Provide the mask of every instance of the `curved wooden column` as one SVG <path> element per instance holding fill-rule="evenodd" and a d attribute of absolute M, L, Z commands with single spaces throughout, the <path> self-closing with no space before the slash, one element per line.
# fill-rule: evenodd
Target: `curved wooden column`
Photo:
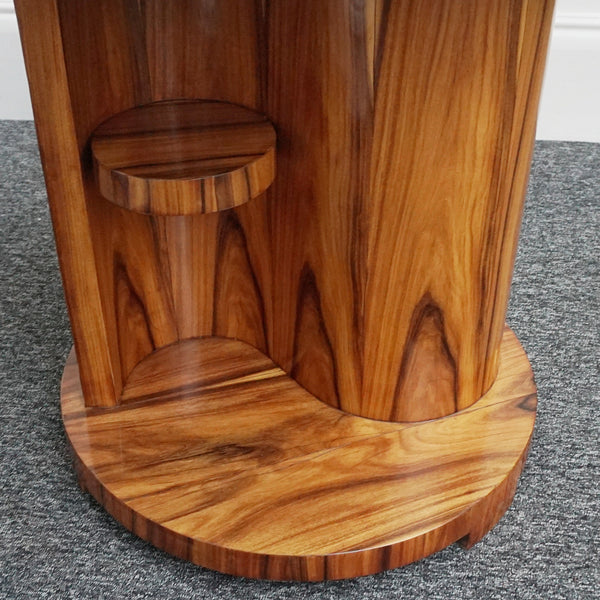
<path fill-rule="evenodd" d="M 535 125 L 535 117 L 552 7 L 551 0 L 430 1 L 330 0 L 222 1 L 181 0 L 176 11 L 159 1 L 107 0 L 90 5 L 80 1 L 46 0 L 38 11 L 55 29 L 46 28 L 58 55 L 53 78 L 70 92 L 61 109 L 66 117 L 51 120 L 42 130 L 58 135 L 74 127 L 82 164 L 81 177 L 86 197 L 81 218 L 93 221 L 89 234 L 79 233 L 82 251 L 93 254 L 97 269 L 86 273 L 91 298 L 98 295 L 102 319 L 74 308 L 71 314 L 81 355 L 82 380 L 90 404 L 114 404 L 132 367 L 151 351 L 187 337 L 218 335 L 236 337 L 265 351 L 290 375 L 321 400 L 354 414 L 385 420 L 410 421 L 440 417 L 473 404 L 494 380 Z M 89 137 L 101 122 L 132 107 L 171 98 L 202 98 L 241 104 L 265 114 L 278 133 L 278 174 L 267 196 L 216 216 L 169 218 L 135 215 L 106 204 L 93 181 Z M 47 106 L 49 90 L 38 87 L 33 103 Z M 70 217 L 82 193 L 69 195 Z M 66 201 L 49 197 L 58 212 Z M 20 0 L 21 13 L 30 2 Z M 106 381 L 116 392 L 105 392 Z"/>
<path fill-rule="evenodd" d="M 411 421 L 441 417 L 471 405 L 489 388 L 496 376 L 498 353 L 533 142 L 538 100 L 553 2 L 519 0 L 312 2 L 270 2 L 269 41 L 269 116 L 279 126 L 280 147 L 272 207 L 275 266 L 274 358 L 303 386 L 325 402 L 356 414 L 384 420 Z"/>

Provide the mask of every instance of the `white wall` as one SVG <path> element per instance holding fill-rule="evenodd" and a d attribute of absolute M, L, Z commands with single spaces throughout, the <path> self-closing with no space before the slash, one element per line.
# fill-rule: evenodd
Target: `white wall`
<path fill-rule="evenodd" d="M 538 138 L 589 141 L 600 142 L 600 0 L 558 0 L 538 124 Z M 12 0 L 0 0 L 0 119 L 31 119 L 32 115 Z"/>

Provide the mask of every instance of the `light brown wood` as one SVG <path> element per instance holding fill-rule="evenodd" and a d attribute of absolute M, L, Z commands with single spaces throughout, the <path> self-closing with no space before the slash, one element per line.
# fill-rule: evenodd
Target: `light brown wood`
<path fill-rule="evenodd" d="M 501 348 L 500 373 L 487 395 L 467 410 L 442 419 L 416 424 L 394 424 L 352 416 L 317 401 L 264 355 L 242 342 L 218 338 L 188 340 L 156 351 L 134 369 L 124 391 L 122 406 L 110 410 L 85 408 L 73 354 L 66 365 L 62 389 L 63 416 L 68 437 L 75 452 L 81 484 L 125 526 L 156 545 L 193 562 L 236 575 L 276 579 L 320 580 L 362 575 L 406 564 L 461 538 L 468 545 L 478 540 L 498 519 L 510 502 L 532 432 L 536 407 L 535 388 L 527 360 L 513 333 L 506 330 Z"/>
<path fill-rule="evenodd" d="M 137 105 L 163 99 L 158 71 L 167 78 L 178 73 L 178 54 L 164 49 L 182 44 L 193 57 L 199 41 L 197 26 L 207 27 L 214 20 L 229 27 L 214 34 L 227 49 L 201 54 L 195 65 L 205 73 L 161 82 L 176 97 L 210 97 L 257 108 L 255 39 L 246 36 L 259 23 L 248 19 L 250 5 L 245 2 L 220 2 L 216 5 L 182 1 L 177 4 L 182 13 L 167 10 L 166 21 L 175 13 L 180 23 L 172 26 L 159 18 L 164 3 L 147 1 L 141 5 L 135 0 L 102 0 L 93 4 L 80 0 L 42 0 L 42 4 L 25 0 L 16 4 L 18 16 L 28 47 L 26 58 L 32 81 L 32 100 L 42 118 L 37 120 L 42 152 L 61 164 L 81 169 L 85 193 L 66 195 L 54 188 L 54 174 L 48 186 L 50 209 L 71 214 L 70 198 L 87 206 L 92 254 L 87 257 L 80 245 L 87 241 L 85 227 L 78 225 L 74 240 L 83 239 L 79 246 L 56 235 L 60 261 L 69 261 L 78 255 L 84 263 L 81 275 L 99 288 L 101 310 L 94 306 L 93 293 L 83 292 L 80 310 L 70 300 L 69 305 L 77 344 L 92 348 L 79 363 L 88 405 L 114 405 L 131 368 L 153 349 L 189 337 L 216 333 L 238 337 L 265 349 L 264 313 L 269 304 L 270 252 L 264 250 L 268 239 L 265 199 L 257 198 L 252 211 L 226 212 L 222 218 L 155 218 L 119 209 L 102 198 L 94 181 L 89 140 L 94 129 L 104 120 Z M 62 138 L 56 133 L 74 126 L 78 149 L 53 143 Z M 47 38 L 63 53 L 55 63 L 43 64 L 49 54 L 43 43 Z M 73 287 L 80 293 L 76 270 L 65 269 L 66 291 Z M 106 347 L 95 332 L 94 318 L 107 329 Z M 65 101 L 54 111 L 52 95 L 59 84 Z M 152 87 L 148 60 L 161 62 L 153 72 Z M 66 231 L 63 215 L 54 228 Z M 99 386 L 105 380 L 111 383 L 113 392 Z M 197 86 L 193 92 L 185 88 L 195 81 Z M 232 69 L 233 64 L 244 65 L 238 70 Z M 54 26 L 46 30 L 43 23 Z"/>
<path fill-rule="evenodd" d="M 272 189 L 272 221 L 275 289 L 272 357 L 300 383 L 322 400 L 353 413 L 378 419 L 410 421 L 440 417 L 471 405 L 490 387 L 496 375 L 500 333 L 503 325 L 534 132 L 544 56 L 551 23 L 552 1 L 465 0 L 358 2 L 288 0 L 270 3 L 268 113 L 287 143 L 278 150 L 278 176 Z"/>
<path fill-rule="evenodd" d="M 104 320 L 108 333 L 111 367 L 119 391 L 131 368 L 157 345 L 171 343 L 177 339 L 177 327 L 170 308 L 172 303 L 165 289 L 166 276 L 159 261 L 160 250 L 156 248 L 153 223 L 147 219 L 133 218 L 129 211 L 119 211 L 101 197 L 94 180 L 89 140 L 94 129 L 107 118 L 134 106 L 151 102 L 149 75 L 144 49 L 144 33 L 136 1 L 102 0 L 93 4 L 76 0 L 42 0 L 47 4 L 56 4 L 71 106 L 84 185 L 85 201 L 91 225 L 91 237 L 96 269 L 90 264 L 88 268 L 98 280 Z M 36 11 L 41 3 L 28 1 L 25 7 L 16 6 L 19 18 L 27 28 L 31 11 Z M 88 395 L 86 399 L 90 405 L 116 404 L 119 393 L 113 398 Z M 55 83 L 49 77 L 39 95 L 31 95 L 33 103 L 45 108 L 44 92 Z M 97 377 L 99 365 L 88 371 L 80 367 L 82 380 Z M 49 193 L 49 204 L 62 204 L 63 198 Z M 59 124 L 68 112 L 51 115 Z M 44 29 L 41 25 L 33 34 L 42 37 Z M 84 327 L 81 336 L 89 335 Z"/>
<path fill-rule="evenodd" d="M 368 247 L 368 280 L 365 307 L 364 378 L 361 415 L 398 420 L 416 420 L 445 415 L 470 405 L 490 387 L 496 376 L 498 353 L 528 172 L 523 166 L 530 163 L 542 71 L 540 67 L 551 24 L 552 2 L 518 2 L 469 0 L 464 2 L 445 1 L 429 2 L 390 2 L 385 15 L 386 31 L 379 54 L 371 177 L 372 207 Z M 402 302 L 390 291 L 402 288 Z M 401 30 L 403 42 L 396 43 Z"/>
<path fill-rule="evenodd" d="M 204 100 L 178 100 L 153 103 L 130 109 L 109 119 L 96 128 L 91 137 L 91 146 L 98 189 L 105 198 L 124 208 L 147 214 L 162 215 L 183 215 L 208 213 L 233 208 L 262 194 L 272 182 L 275 174 L 275 131 L 264 115 L 235 104 Z"/>
<path fill-rule="evenodd" d="M 325 1 L 219 2 L 183 0 L 175 11 L 158 1 L 106 0 L 94 3 L 58 1 L 65 64 L 82 164 L 87 206 L 95 224 L 91 236 L 111 362 L 82 375 L 84 381 L 107 378 L 119 390 L 132 366 L 154 349 L 177 339 L 214 334 L 239 338 L 262 349 L 309 391 L 327 403 L 356 414 L 391 420 L 436 418 L 472 404 L 489 388 L 496 374 L 499 338 L 505 311 L 534 129 L 536 109 L 553 2 L 442 0 L 432 5 L 404 0 Z M 278 176 L 267 196 L 218 218 L 181 221 L 135 218 L 107 208 L 93 182 L 88 140 L 100 122 L 129 108 L 152 101 L 188 97 L 239 103 L 265 113 L 279 131 Z M 89 404 L 115 403 L 115 397 L 89 393 Z M 46 106 L 43 88 L 36 103 Z"/>
<path fill-rule="evenodd" d="M 37 2 L 33 0 L 19 0 L 15 3 L 31 93 L 37 134 L 43 161 L 44 172 L 64 289 L 75 344 L 80 356 L 81 381 L 88 403 L 99 405 L 113 405 L 120 394 L 122 382 L 119 372 L 115 372 L 114 355 L 111 351 L 111 333 L 103 312 L 102 295 L 94 264 L 95 258 L 89 218 L 86 208 L 84 188 L 68 81 L 56 2 Z"/>
<path fill-rule="evenodd" d="M 271 406 L 282 432 L 310 431 L 306 449 L 289 444 L 274 430 L 275 443 L 247 456 L 221 431 L 222 456 L 210 455 L 215 472 L 232 478 L 231 461 L 250 461 L 268 483 L 280 476 L 268 466 L 280 458 L 301 508 L 316 496 L 322 503 L 310 536 L 299 523 L 289 542 L 260 538 L 272 506 L 287 533 L 286 493 L 279 484 L 282 503 L 252 479 L 234 479 L 205 506 L 211 516 L 196 542 L 164 525 L 158 496 L 137 511 L 98 474 L 98 454 L 78 458 L 84 484 L 121 522 L 165 549 L 223 571 L 278 578 L 322 579 L 358 575 L 409 562 L 467 535 L 474 542 L 501 516 L 511 498 L 529 438 L 532 413 L 505 400 L 530 377 L 523 355 L 504 380 L 501 356 L 517 343 L 509 336 L 501 343 L 554 0 L 219 0 L 95 0 L 16 0 L 47 188 L 78 361 L 68 364 L 63 395 L 70 437 L 80 453 L 84 422 L 98 428 L 92 443 L 111 450 L 111 425 L 133 413 L 141 419 L 121 450 L 141 487 L 155 485 L 151 466 L 135 461 L 161 448 L 148 447 L 145 435 L 168 433 L 151 413 L 163 401 L 139 398 L 147 393 L 179 398 L 166 403 L 176 416 L 189 408 L 199 430 L 210 426 L 203 402 L 230 398 L 236 433 L 257 433 L 271 418 L 260 406 Z M 214 182 L 216 172 L 197 171 L 158 143 L 140 147 L 139 128 L 159 130 L 181 110 L 183 123 L 198 106 L 254 112 L 270 149 L 277 131 L 277 173 L 270 188 L 274 152 L 266 148 L 259 174 L 247 167 L 241 187 L 231 172 L 225 195 L 198 192 L 197 177 Z M 444 431 L 447 425 L 455 436 L 448 443 L 461 457 L 447 472 L 435 471 L 436 457 L 411 434 Z M 349 516 L 356 528 L 335 551 L 338 504 L 329 504 L 329 492 L 349 503 L 357 492 L 363 511 Z M 406 474 L 404 490 L 429 489 L 439 508 L 420 497 L 421 509 L 393 485 L 398 472 Z M 490 475 L 480 487 L 471 488 L 469 460 Z M 426 511 L 444 510 L 448 502 L 464 511 L 427 521 Z M 310 557 L 292 545 L 311 538 L 321 553 Z M 227 508 L 234 505 L 240 531 L 238 537 L 226 525 Z M 240 485 L 251 490 L 257 503 L 238 506 Z M 204 473 L 209 455 L 187 456 L 189 462 Z M 390 514 L 399 528 L 387 536 L 380 526 Z M 93 167 L 107 147 L 119 160 Z M 349 486 L 350 501 L 338 487 L 355 477 L 364 483 Z M 344 437 L 351 432 L 369 431 L 364 443 Z M 186 446 L 174 436 L 164 442 L 176 452 Z M 220 129 L 214 113 L 199 123 Z M 195 137 L 178 124 L 177 140 Z M 137 162 L 142 160 L 169 164 L 148 169 Z M 425 461 L 423 475 L 405 465 Z M 290 451 L 311 460 L 295 462 Z M 253 506 L 256 527 L 247 511 Z"/>

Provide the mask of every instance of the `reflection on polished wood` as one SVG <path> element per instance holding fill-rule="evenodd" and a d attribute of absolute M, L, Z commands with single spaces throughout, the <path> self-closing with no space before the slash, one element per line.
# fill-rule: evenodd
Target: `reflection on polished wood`
<path fill-rule="evenodd" d="M 262 194 L 272 182 L 275 174 L 275 131 L 265 116 L 240 106 L 225 102 L 179 100 L 149 104 L 120 113 L 99 126 L 92 135 L 91 146 L 98 188 L 104 197 L 125 208 L 143 213 L 158 215 L 181 215 L 213 212 L 238 206 Z"/>
<path fill-rule="evenodd" d="M 416 560 L 462 537 L 474 543 L 506 510 L 520 472 L 533 421 L 534 389 L 527 360 L 504 322 L 534 134 L 553 0 L 107 0 L 15 0 L 62 275 L 78 361 L 67 364 L 62 394 L 65 422 L 84 486 L 124 525 L 167 551 L 225 572 L 285 579 L 326 579 L 370 573 Z"/>
<path fill-rule="evenodd" d="M 278 175 L 272 187 L 273 245 L 275 249 L 272 357 L 306 389 L 329 404 L 355 414 L 383 420 L 417 421 L 451 414 L 476 402 L 494 381 L 533 142 L 546 43 L 550 29 L 553 2 L 544 0 L 392 0 L 388 1 L 282 0 L 269 3 L 269 72 L 267 113 L 287 143 L 278 149 Z"/>
<path fill-rule="evenodd" d="M 184 559 L 231 574 L 272 579 L 322 580 L 362 575 L 406 564 L 458 540 L 472 545 L 496 523 L 512 499 L 534 423 L 536 399 L 530 366 L 514 334 L 506 329 L 501 347 L 500 372 L 490 391 L 472 407 L 451 416 L 417 424 L 395 424 L 348 415 L 316 400 L 259 351 L 241 342 L 222 338 L 193 339 L 157 350 L 134 369 L 124 391 L 122 406 L 111 409 L 85 408 L 74 355 L 68 361 L 63 379 L 62 404 L 66 431 L 76 457 L 80 482 L 115 518 L 144 539 Z"/>
<path fill-rule="evenodd" d="M 234 337 L 259 348 L 320 400 L 354 414 L 385 420 L 416 421 L 448 415 L 477 401 L 494 381 L 532 146 L 546 46 L 551 24 L 553 0 L 437 0 L 433 2 L 365 0 L 180 0 L 175 4 L 157 0 L 17 0 L 56 231 L 68 234 L 68 244 L 59 234 L 56 247 L 67 271 L 65 283 L 87 405 L 114 405 L 132 367 L 151 351 L 180 339 L 212 335 Z M 138 106 L 174 99 L 206 98 L 244 106 L 265 115 L 277 130 L 277 177 L 264 195 L 230 210 L 181 218 L 129 213 L 104 201 L 94 180 L 89 138 L 101 123 Z M 164 210 L 199 210 L 172 197 Z M 81 256 L 86 268 L 72 264 L 74 255 Z"/>

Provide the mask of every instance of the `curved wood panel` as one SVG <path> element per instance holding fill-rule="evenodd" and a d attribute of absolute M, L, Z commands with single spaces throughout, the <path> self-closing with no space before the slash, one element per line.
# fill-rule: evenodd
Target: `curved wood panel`
<path fill-rule="evenodd" d="M 69 53 L 65 43 L 60 21 L 59 3 L 54 0 L 17 0 L 15 7 L 18 18 L 34 113 L 59 261 L 75 346 L 81 358 L 79 364 L 82 384 L 88 405 L 114 405 L 120 395 L 122 381 L 112 322 L 106 310 L 105 297 L 98 275 L 98 267 L 95 263 L 94 233 L 87 210 L 85 191 L 86 180 L 81 168 L 79 139 L 88 135 L 80 136 L 79 106 L 71 94 L 68 64 Z M 118 18 L 116 10 L 113 15 Z"/>
<path fill-rule="evenodd" d="M 262 194 L 272 182 L 275 174 L 275 131 L 264 115 L 238 105 L 210 100 L 177 100 L 147 104 L 115 115 L 96 128 L 91 138 L 91 148 L 98 187 L 104 197 L 122 207 L 141 213 L 159 215 L 182 215 L 207 213 L 225 210 L 244 203 Z"/>
<path fill-rule="evenodd" d="M 489 0 L 437 0 L 433 2 L 400 1 L 387 3 L 378 56 L 375 117 L 371 178 L 371 211 L 369 222 L 368 277 L 365 311 L 365 373 L 361 414 L 375 418 L 410 421 L 441 416 L 473 404 L 492 384 L 497 372 L 497 355 L 504 318 L 527 176 L 533 142 L 543 60 L 551 24 L 552 2 Z M 454 391 L 452 403 L 446 401 L 449 389 Z"/>
<path fill-rule="evenodd" d="M 270 192 L 274 270 L 273 358 L 305 388 L 329 404 L 359 415 L 391 421 L 415 421 L 441 417 L 474 403 L 494 381 L 534 134 L 535 120 L 553 5 L 552 0 L 479 0 L 393 1 L 275 0 L 268 3 L 269 69 L 267 112 L 279 131 L 278 175 Z"/>
<path fill-rule="evenodd" d="M 269 193 L 272 232 L 274 296 L 272 357 L 304 387 L 327 403 L 360 415 L 363 371 L 364 288 L 366 281 L 366 247 L 369 215 L 368 174 L 373 128 L 372 46 L 374 38 L 375 1 L 367 0 L 356 2 L 345 0 L 277 0 L 268 3 L 268 33 L 269 69 L 267 113 L 278 129 L 278 175 Z"/>
<path fill-rule="evenodd" d="M 62 388 L 62 404 L 65 427 L 77 459 L 80 481 L 114 517 L 135 533 L 170 552 L 194 562 L 232 574 L 273 579 L 325 580 L 362 575 L 409 563 L 462 538 L 471 545 L 496 523 L 512 498 L 533 427 L 536 403 L 535 388 L 527 359 L 512 332 L 506 331 L 502 346 L 499 376 L 489 393 L 469 409 L 446 418 L 413 425 L 386 423 L 348 415 L 321 403 L 301 388 L 267 357 L 245 343 L 221 338 L 190 340 L 158 350 L 134 369 L 124 391 L 122 406 L 111 410 L 85 409 L 73 354 L 66 365 Z"/>
<path fill-rule="evenodd" d="M 82 376 L 115 379 L 117 391 L 128 369 L 165 341 L 212 334 L 232 336 L 262 348 L 306 389 L 324 401 L 349 412 L 378 419 L 408 421 L 440 417 L 475 402 L 493 382 L 533 138 L 537 102 L 553 1 L 503 0 L 421 3 L 410 0 L 271 0 L 182 1 L 170 6 L 156 0 L 100 0 L 91 5 L 80 0 L 58 0 L 66 69 L 88 207 L 94 221 L 91 236 L 109 352 L 110 372 Z M 86 141 L 99 122 L 131 107 L 160 99 L 206 97 L 242 104 L 264 112 L 278 130 L 278 173 L 267 196 L 217 219 L 176 221 L 133 219 L 108 207 L 92 187 L 91 155 Z M 198 193 L 197 182 L 179 181 L 166 200 L 174 181 L 155 181 L 158 194 L 149 191 L 147 181 L 128 176 L 129 190 L 109 177 L 101 177 L 104 194 L 125 205 L 168 215 L 229 207 L 263 190 L 266 184 L 258 174 L 256 187 L 248 193 L 245 176 L 221 195 Z M 126 225 L 130 242 L 110 234 Z M 135 261 L 146 253 L 152 259 L 147 271 Z M 123 314 L 136 314 L 123 336 Z M 108 394 L 89 403 L 111 403 Z M 181 163 L 174 172 L 186 173 L 188 163 Z M 128 251 L 137 242 L 141 252 Z"/>
<path fill-rule="evenodd" d="M 157 252 L 152 241 L 152 224 L 146 220 L 133 218 L 109 204 L 98 193 L 93 177 L 89 139 L 93 130 L 108 117 L 137 105 L 151 101 L 148 68 L 144 50 L 144 33 L 137 0 L 101 0 L 91 3 L 80 0 L 43 0 L 33 2 L 24 16 L 25 22 L 44 4 L 56 3 L 67 78 L 65 85 L 69 93 L 69 107 L 73 116 L 78 154 L 71 159 L 80 168 L 84 185 L 83 196 L 91 226 L 90 236 L 93 249 L 93 263 L 86 262 L 86 268 L 97 278 L 102 304 L 101 314 L 108 333 L 111 372 L 116 382 L 117 394 L 111 398 L 99 395 L 86 397 L 90 405 L 111 405 L 117 402 L 121 387 L 131 368 L 157 344 L 176 340 L 169 295 L 162 284 L 165 280 L 156 259 Z M 100 376 L 101 372 L 97 366 L 94 370 L 82 369 L 83 380 Z M 94 343 L 92 331 L 84 327 L 79 337 Z M 49 195 L 50 204 L 62 205 L 65 197 Z M 47 25 L 35 29 L 36 38 L 43 39 Z M 49 89 L 58 84 L 49 76 L 43 84 Z M 139 262 L 140 255 L 148 260 L 144 267 Z M 135 252 L 131 255 L 130 247 L 135 246 Z"/>
<path fill-rule="evenodd" d="M 96 190 L 89 139 L 94 129 L 104 120 L 133 107 L 168 98 L 213 98 L 261 109 L 265 65 L 260 63 L 262 31 L 262 2 L 182 0 L 176 6 L 153 0 L 99 0 L 90 4 L 87 0 L 23 0 L 16 5 L 27 50 L 28 64 L 45 166 L 55 163 L 81 173 L 83 189 L 71 174 L 59 179 L 53 170 L 48 179 L 49 203 L 53 211 L 59 252 L 76 343 L 81 355 L 80 368 L 88 405 L 115 405 L 130 369 L 155 348 L 184 338 L 223 332 L 239 337 L 249 332 L 248 343 L 265 338 L 266 323 L 248 323 L 248 318 L 270 305 L 270 250 L 264 251 L 269 239 L 264 198 L 255 199 L 253 213 L 242 210 L 234 221 L 227 215 L 222 223 L 216 217 L 154 217 L 123 210 L 104 199 Z M 235 222 L 244 223 L 235 236 L 246 244 L 245 255 L 252 258 L 251 264 L 226 251 L 217 266 L 218 236 Z M 221 282 L 235 281 L 256 287 L 258 277 L 262 296 L 257 309 L 249 307 L 255 296 L 238 302 L 239 292 L 230 285 L 218 295 L 223 305 L 215 304 L 214 276 L 217 271 Z M 71 189 L 67 193 L 57 187 L 68 180 Z M 80 257 L 82 272 L 70 261 Z M 56 54 L 56 58 L 45 64 L 47 58 Z M 60 107 L 52 100 L 60 96 Z"/>
<path fill-rule="evenodd" d="M 243 105 L 264 112 L 266 64 L 265 31 L 265 0 L 177 0 L 176 4 L 162 0 L 132 0 L 139 3 L 143 19 L 153 101 L 168 100 L 179 98 L 212 98 Z"/>
<path fill-rule="evenodd" d="M 504 322 L 554 0 L 219 0 L 16 0 L 60 262 L 79 361 L 68 360 L 62 393 L 65 424 L 84 486 L 124 525 L 169 552 L 222 571 L 255 577 L 316 580 L 355 576 L 406 564 L 461 538 L 474 543 L 495 523 L 510 503 L 529 441 L 535 411 L 535 391 L 526 357 Z M 108 119 L 94 145 L 103 198 L 94 179 L 91 133 Z M 274 171 L 274 128 L 277 132 L 277 175 Z M 198 98 L 212 98 L 197 114 Z"/>

